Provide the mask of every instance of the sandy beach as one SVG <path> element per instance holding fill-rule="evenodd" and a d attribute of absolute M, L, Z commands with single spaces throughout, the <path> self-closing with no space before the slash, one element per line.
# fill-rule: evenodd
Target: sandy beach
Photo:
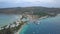
<path fill-rule="evenodd" d="M 23 29 L 24 25 L 27 25 L 25 24 L 23 25 L 22 26 L 22 27 L 18 30 L 19 31 L 14 34 L 19 34 L 19 32 Z"/>

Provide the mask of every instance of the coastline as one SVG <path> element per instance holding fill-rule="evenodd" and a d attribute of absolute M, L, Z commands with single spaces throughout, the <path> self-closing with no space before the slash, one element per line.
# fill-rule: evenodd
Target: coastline
<path fill-rule="evenodd" d="M 23 28 L 26 24 L 22 25 L 21 28 L 14 34 L 19 34 Z"/>
<path fill-rule="evenodd" d="M 7 34 L 7 32 L 11 31 L 11 34 L 15 33 L 14 34 L 19 34 L 20 31 L 21 31 L 25 24 L 26 24 L 26 21 L 20 21 L 20 20 L 14 21 L 13 23 L 10 24 L 8 24 L 2 27 L 2 28 L 0 28 L 0 34 L 3 34 L 3 32 L 6 32 L 6 34 Z M 17 29 L 15 30 L 15 29 Z M 15 30 L 15 32 L 14 31 Z M 22 18 L 22 17 L 21 17 Z M 5 30 L 5 31 L 4 31 Z M 16 30 L 17 30 L 17 31 Z M 2 32 L 3 31 L 3 32 Z"/>
<path fill-rule="evenodd" d="M 26 23 L 27 21 L 22 20 L 26 17 L 21 17 L 21 23 L 20 20 L 16 22 L 14 22 L 14 23 L 6 26 L 5 25 L 3 30 L 5 32 L 4 29 L 7 30 L 8 29 L 9 31 L 13 32 L 14 29 L 16 29 L 17 31 L 14 32 L 14 34 L 20 34 L 21 31 L 22 31 L 23 27 L 26 27 L 24 25 L 26 25 Z M 32 17 L 32 16 L 29 16 L 30 19 L 34 20 L 35 18 L 38 18 L 38 17 L 35 17 L 35 15 Z M 40 17 L 40 19 L 44 19 L 47 18 L 48 16 L 43 16 L 43 17 Z M 16 28 L 17 25 L 17 28 Z M 6 28 L 8 28 L 6 29 Z M 30 17 L 31 17 L 31 18 Z M 10 29 L 10 30 L 9 29 Z M 13 30 L 12 29 L 13 29 Z M 12 30 L 12 31 L 11 30 Z M 8 32 L 8 31 L 7 31 Z"/>

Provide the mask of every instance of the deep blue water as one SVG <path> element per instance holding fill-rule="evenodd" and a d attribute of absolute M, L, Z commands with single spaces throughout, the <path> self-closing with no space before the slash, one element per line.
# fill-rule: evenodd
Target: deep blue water
<path fill-rule="evenodd" d="M 30 23 L 25 26 L 24 27 L 19 34 L 60 34 L 60 16 L 55 16 L 57 17 L 50 17 L 45 19 L 39 20 L 37 21 L 41 21 L 39 23 L 41 24 L 37 25 L 31 22 L 27 22 Z"/>
<path fill-rule="evenodd" d="M 15 21 L 19 18 L 18 15 L 10 14 L 11 15 L 4 14 L 0 14 L 0 27 L 5 26 L 3 25 L 7 25 L 14 22 Z"/>

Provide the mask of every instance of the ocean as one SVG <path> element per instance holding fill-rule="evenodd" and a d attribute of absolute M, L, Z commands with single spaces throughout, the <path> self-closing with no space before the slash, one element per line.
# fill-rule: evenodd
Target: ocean
<path fill-rule="evenodd" d="M 20 34 L 60 34 L 60 16 L 55 16 L 57 17 L 49 17 L 45 19 L 41 19 L 37 20 L 39 21 L 39 24 L 35 24 L 34 22 L 30 22 L 29 20 L 28 24 L 25 25 L 19 33 Z M 6 15 L 8 14 L 0 14 L 0 27 L 4 26 L 8 24 L 12 23 L 20 18 L 20 16 L 19 15 L 11 14 Z"/>
<path fill-rule="evenodd" d="M 37 20 L 41 22 L 38 22 L 41 24 L 38 24 L 38 25 L 33 22 L 27 22 L 30 23 L 25 25 L 27 26 L 24 26 L 24 29 L 23 27 L 19 34 L 60 34 L 60 16 L 55 16 L 57 17 L 50 17 L 45 19 L 39 20 L 41 19 Z"/>
<path fill-rule="evenodd" d="M 7 25 L 14 22 L 15 21 L 19 19 L 19 15 L 11 14 L 0 14 L 0 27 Z"/>

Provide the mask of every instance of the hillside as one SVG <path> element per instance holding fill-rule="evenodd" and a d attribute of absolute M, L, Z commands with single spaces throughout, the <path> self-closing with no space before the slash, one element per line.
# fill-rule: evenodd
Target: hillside
<path fill-rule="evenodd" d="M 52 13 L 56 13 L 56 14 L 60 13 L 60 8 L 53 8 L 41 7 L 14 7 L 12 8 L 0 8 L 0 13 L 4 13 L 11 14 L 21 14 L 25 12 L 30 12 L 37 13 L 41 12 Z"/>

